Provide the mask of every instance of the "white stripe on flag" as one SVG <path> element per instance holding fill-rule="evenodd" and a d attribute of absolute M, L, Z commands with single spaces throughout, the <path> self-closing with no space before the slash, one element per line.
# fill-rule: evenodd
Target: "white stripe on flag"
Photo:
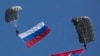
<path fill-rule="evenodd" d="M 43 22 L 38 23 L 35 27 L 33 27 L 25 32 L 18 34 L 18 36 L 22 39 L 31 34 L 37 31 L 43 27 L 44 25 L 45 27 L 45 23 Z"/>

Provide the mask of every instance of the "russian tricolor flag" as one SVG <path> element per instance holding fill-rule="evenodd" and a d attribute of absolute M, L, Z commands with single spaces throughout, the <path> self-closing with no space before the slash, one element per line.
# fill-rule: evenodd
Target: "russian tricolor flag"
<path fill-rule="evenodd" d="M 34 27 L 33 27 L 25 32 L 19 34 L 18 36 L 26 42 L 27 47 L 30 47 L 38 42 L 42 39 L 50 32 L 50 28 L 47 27 L 44 22 L 41 22 L 38 24 Z"/>

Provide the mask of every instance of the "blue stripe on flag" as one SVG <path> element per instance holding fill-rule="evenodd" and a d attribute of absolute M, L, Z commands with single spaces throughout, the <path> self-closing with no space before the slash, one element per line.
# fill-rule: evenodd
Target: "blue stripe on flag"
<path fill-rule="evenodd" d="M 48 27 L 47 26 L 43 26 L 42 28 L 35 32 L 31 34 L 23 39 L 26 43 L 27 42 L 31 40 L 45 31 Z"/>
<path fill-rule="evenodd" d="M 72 56 L 80 56 L 80 54 L 72 54 Z"/>

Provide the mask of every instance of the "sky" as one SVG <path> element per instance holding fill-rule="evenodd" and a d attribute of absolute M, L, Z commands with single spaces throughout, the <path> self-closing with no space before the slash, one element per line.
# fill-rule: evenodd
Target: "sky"
<path fill-rule="evenodd" d="M 89 16 L 92 21 L 94 27 L 95 33 L 95 41 L 88 43 L 88 49 L 80 56 L 100 56 L 100 37 L 99 39 L 100 31 L 100 18 L 100 0 L 2 0 L 0 3 L 0 36 L 0 56 L 49 56 L 53 53 L 58 53 L 73 50 L 83 48 L 83 44 L 81 43 L 79 43 L 78 36 L 75 28 L 71 20 L 72 20 L 72 18 L 79 16 Z M 51 29 L 51 32 L 43 39 L 30 48 L 27 48 L 24 41 L 22 40 L 17 36 L 16 37 L 15 29 L 11 23 L 6 23 L 5 20 L 4 13 L 5 15 L 5 10 L 10 7 L 17 5 L 18 5 L 22 7 L 23 9 L 19 14 L 20 17 L 18 19 L 18 28 L 20 32 L 24 32 L 37 24 L 42 21 Z"/>

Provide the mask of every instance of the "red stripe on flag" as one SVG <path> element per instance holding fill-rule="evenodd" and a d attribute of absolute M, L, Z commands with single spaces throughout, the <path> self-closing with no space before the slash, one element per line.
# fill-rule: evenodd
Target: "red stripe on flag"
<path fill-rule="evenodd" d="M 71 51 L 73 55 L 74 54 L 79 54 L 83 53 L 85 49 L 83 47 L 82 49 Z"/>
<path fill-rule="evenodd" d="M 71 56 L 71 52 L 66 52 L 66 53 L 54 54 L 50 55 L 53 56 Z"/>
<path fill-rule="evenodd" d="M 50 29 L 48 27 L 43 33 L 38 36 L 37 36 L 31 40 L 26 43 L 27 47 L 29 48 L 30 47 L 41 40 L 42 39 L 50 32 Z"/>

